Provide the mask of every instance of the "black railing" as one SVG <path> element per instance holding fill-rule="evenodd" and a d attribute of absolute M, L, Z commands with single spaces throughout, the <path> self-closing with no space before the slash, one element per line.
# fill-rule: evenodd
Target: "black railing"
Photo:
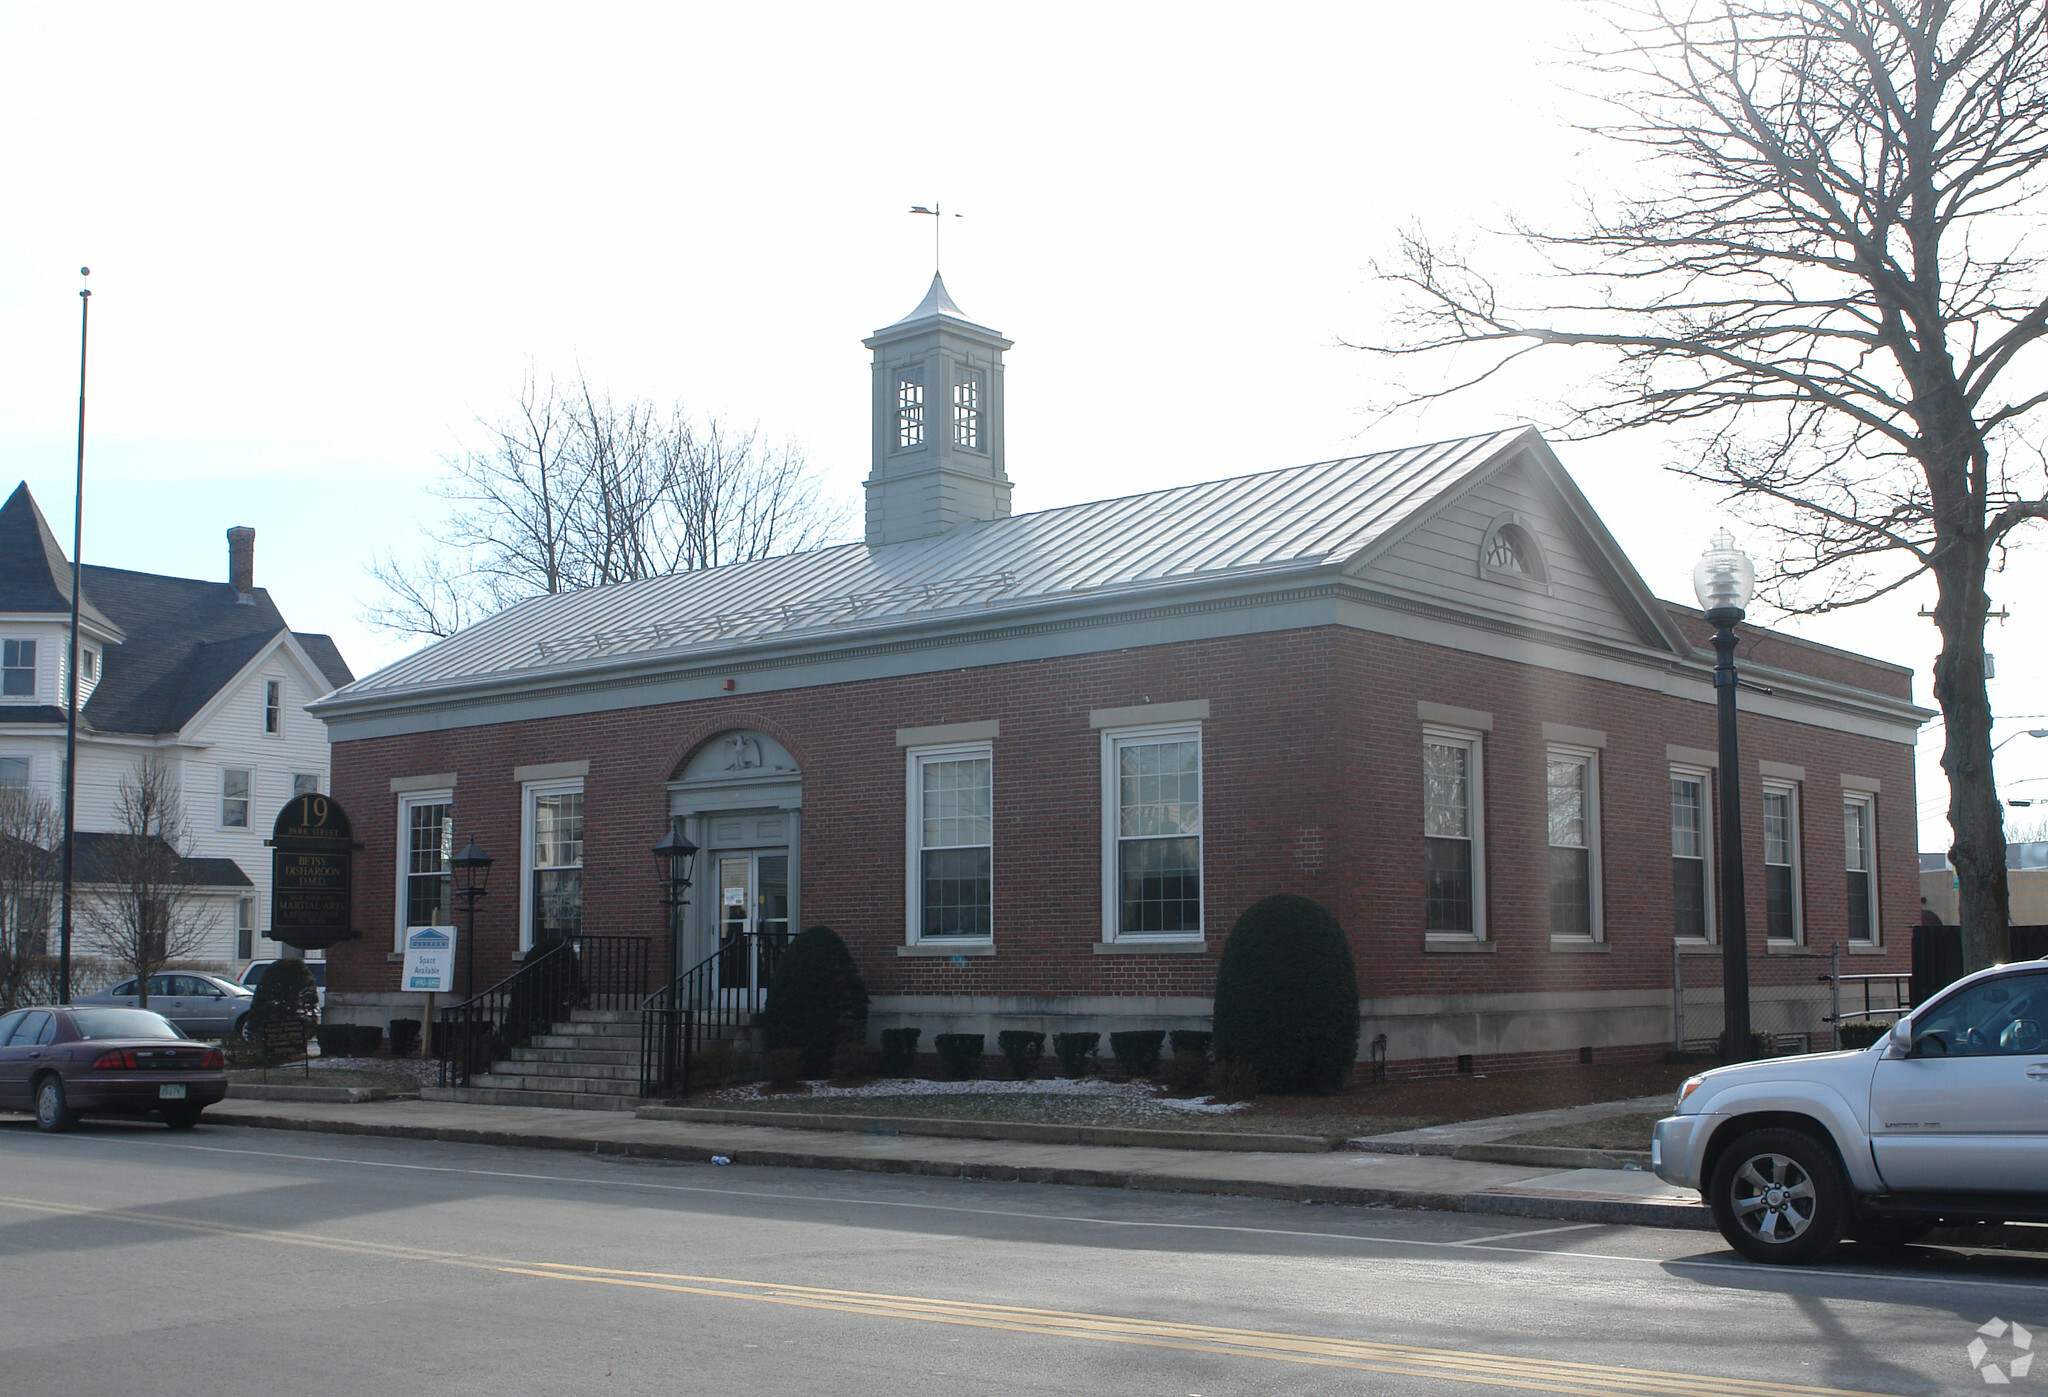
<path fill-rule="evenodd" d="M 629 1010 L 641 1002 L 647 978 L 647 937 L 578 936 L 538 951 L 514 974 L 469 999 L 441 1011 L 433 1028 L 442 1086 L 464 1087 L 498 1061 L 566 1020 L 579 1008 Z"/>
<path fill-rule="evenodd" d="M 642 1005 L 641 1095 L 646 1096 L 686 1095 L 689 1090 L 689 1067 L 694 1053 L 703 1047 L 732 1040 L 751 1031 L 766 1000 L 767 988 L 788 936 L 786 932 L 741 933 L 730 937 L 707 957 L 648 997 Z"/>

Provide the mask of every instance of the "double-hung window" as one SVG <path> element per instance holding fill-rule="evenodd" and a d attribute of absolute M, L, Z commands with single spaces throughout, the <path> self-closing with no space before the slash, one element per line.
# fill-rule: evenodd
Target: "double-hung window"
<path fill-rule="evenodd" d="M 32 639 L 9 639 L 0 643 L 0 696 L 13 697 L 33 697 L 36 693 L 37 642 Z"/>
<path fill-rule="evenodd" d="M 1485 884 L 1482 743 L 1477 733 L 1426 729 L 1423 746 L 1424 902 L 1426 936 L 1483 939 L 1485 935 Z"/>
<path fill-rule="evenodd" d="M 402 796 L 399 811 L 400 850 L 399 943 L 402 949 L 405 928 L 452 925 L 450 862 L 454 854 L 453 791 L 425 791 Z"/>
<path fill-rule="evenodd" d="M 1876 939 L 1874 856 L 1874 800 L 1868 795 L 1852 794 L 1844 796 L 1843 809 L 1847 889 L 1846 919 L 1848 939 L 1853 943 L 1872 944 Z"/>
<path fill-rule="evenodd" d="M 984 451 L 984 411 L 982 379 L 980 373 L 962 369 L 953 386 L 953 439 L 955 446 L 972 451 Z"/>
<path fill-rule="evenodd" d="M 244 960 L 253 959 L 254 953 L 255 902 L 253 898 L 238 898 L 235 905 L 236 924 L 235 937 L 235 957 Z"/>
<path fill-rule="evenodd" d="M 986 941 L 992 937 L 992 746 L 981 743 L 909 750 L 907 757 L 908 836 L 907 903 L 910 910 L 909 938 L 912 942 L 957 940 Z"/>
<path fill-rule="evenodd" d="M 1547 754 L 1547 815 L 1549 854 L 1550 925 L 1552 937 L 1571 940 L 1598 940 L 1602 934 L 1599 844 L 1598 752 L 1590 749 L 1551 747 Z"/>
<path fill-rule="evenodd" d="M 1674 768 L 1670 772 L 1670 802 L 1674 936 L 1681 941 L 1705 943 L 1713 940 L 1712 832 L 1711 821 L 1712 806 L 1710 776 L 1704 769 Z"/>
<path fill-rule="evenodd" d="M 1797 785 L 1780 782 L 1765 782 L 1763 790 L 1764 851 L 1767 933 L 1770 941 L 1797 942 L 1801 936 L 1800 841 Z"/>
<path fill-rule="evenodd" d="M 252 774 L 250 770 L 238 768 L 223 768 L 222 775 L 221 824 L 224 828 L 248 828 L 249 820 Z"/>
<path fill-rule="evenodd" d="M 1106 941 L 1148 937 L 1194 939 L 1203 935 L 1202 870 L 1202 746 L 1200 725 L 1103 730 L 1104 861 Z"/>
<path fill-rule="evenodd" d="M 0 757 L 0 790 L 10 790 L 27 791 L 31 785 L 32 759 L 24 756 Z"/>
<path fill-rule="evenodd" d="M 317 773 L 295 773 L 292 778 L 292 793 L 294 797 L 310 794 L 317 794 L 319 790 L 319 777 Z"/>
<path fill-rule="evenodd" d="M 265 735 L 281 735 L 282 727 L 282 680 L 267 680 L 265 685 L 264 730 Z"/>
<path fill-rule="evenodd" d="M 581 932 L 583 900 L 584 796 L 581 780 L 529 783 L 525 788 L 524 850 L 526 895 L 522 909 L 522 942 L 527 947 L 577 937 Z"/>

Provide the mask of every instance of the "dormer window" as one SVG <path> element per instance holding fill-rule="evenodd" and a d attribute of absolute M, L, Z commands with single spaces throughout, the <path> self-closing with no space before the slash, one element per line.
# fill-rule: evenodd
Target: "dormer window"
<path fill-rule="evenodd" d="M 956 447 L 976 451 L 983 451 L 983 412 L 981 375 L 966 371 L 954 384 L 953 397 L 953 442 Z"/>
<path fill-rule="evenodd" d="M 896 422 L 895 442 L 898 450 L 923 446 L 925 438 L 924 411 L 925 407 L 924 386 L 921 373 L 905 372 L 899 375 L 897 383 L 895 416 Z"/>
<path fill-rule="evenodd" d="M 0 696 L 13 697 L 33 697 L 36 692 L 36 641 L 10 639 L 0 643 Z"/>
<path fill-rule="evenodd" d="M 1478 570 L 1481 578 L 1540 591 L 1547 591 L 1549 586 L 1547 566 L 1533 532 L 1523 520 L 1515 515 L 1507 515 L 1495 520 L 1488 528 L 1481 543 Z"/>

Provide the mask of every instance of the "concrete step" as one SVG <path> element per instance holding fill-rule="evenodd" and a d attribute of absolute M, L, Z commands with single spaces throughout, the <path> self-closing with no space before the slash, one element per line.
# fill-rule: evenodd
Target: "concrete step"
<path fill-rule="evenodd" d="M 607 1010 L 579 1008 L 572 1009 L 569 1022 L 579 1025 L 631 1025 L 636 1033 L 642 1018 L 640 1009 Z"/>
<path fill-rule="evenodd" d="M 632 1112 L 640 1103 L 640 1098 L 608 1095 L 582 1094 L 557 1091 L 529 1091 L 494 1088 L 471 1087 L 467 1088 L 422 1088 L 421 1100 L 477 1104 Z"/>
<path fill-rule="evenodd" d="M 618 1034 L 572 1030 L 564 1031 L 561 1025 L 555 1031 L 535 1035 L 527 1046 L 551 1048 L 589 1048 L 616 1051 L 637 1050 L 640 1038 L 637 1028 L 632 1034 Z"/>
<path fill-rule="evenodd" d="M 617 1096 L 623 1099 L 636 1099 L 638 1091 L 637 1072 L 633 1079 L 565 1077 L 503 1074 L 495 1072 L 471 1077 L 471 1087 L 548 1094 L 561 1094 Z"/>
<path fill-rule="evenodd" d="M 559 1063 L 520 1061 L 508 1059 L 494 1062 L 490 1070 L 498 1074 L 539 1078 L 562 1079 L 566 1078 L 621 1081 L 628 1080 L 637 1082 L 639 1073 L 638 1060 L 630 1064 L 563 1062 Z"/>
<path fill-rule="evenodd" d="M 530 1046 L 511 1050 L 506 1060 L 517 1062 L 549 1062 L 629 1065 L 638 1063 L 639 1052 L 620 1049 L 592 1048 L 578 1046 L 540 1047 Z"/>

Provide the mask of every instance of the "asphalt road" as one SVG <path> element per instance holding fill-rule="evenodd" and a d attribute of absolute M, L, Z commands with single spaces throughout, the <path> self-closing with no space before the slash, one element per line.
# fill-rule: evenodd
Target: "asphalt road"
<path fill-rule="evenodd" d="M 211 1126 L 176 1136 L 158 1126 L 92 1122 L 56 1138 L 0 1116 L 0 1394 L 633 1394 L 1141 1394 L 1551 1392 L 1586 1394 L 1934 1393 L 1984 1389 L 1966 1349 L 1994 1316 L 2048 1336 L 2048 1259 L 1921 1248 L 1889 1261 L 1846 1250 L 1832 1267 L 1793 1273 L 1743 1264 L 1707 1234 L 1100 1190 L 694 1165 Z M 2009 1329 L 1984 1360 L 2006 1364 L 2016 1355 Z M 2048 1385 L 2048 1363 L 2012 1383 Z"/>

